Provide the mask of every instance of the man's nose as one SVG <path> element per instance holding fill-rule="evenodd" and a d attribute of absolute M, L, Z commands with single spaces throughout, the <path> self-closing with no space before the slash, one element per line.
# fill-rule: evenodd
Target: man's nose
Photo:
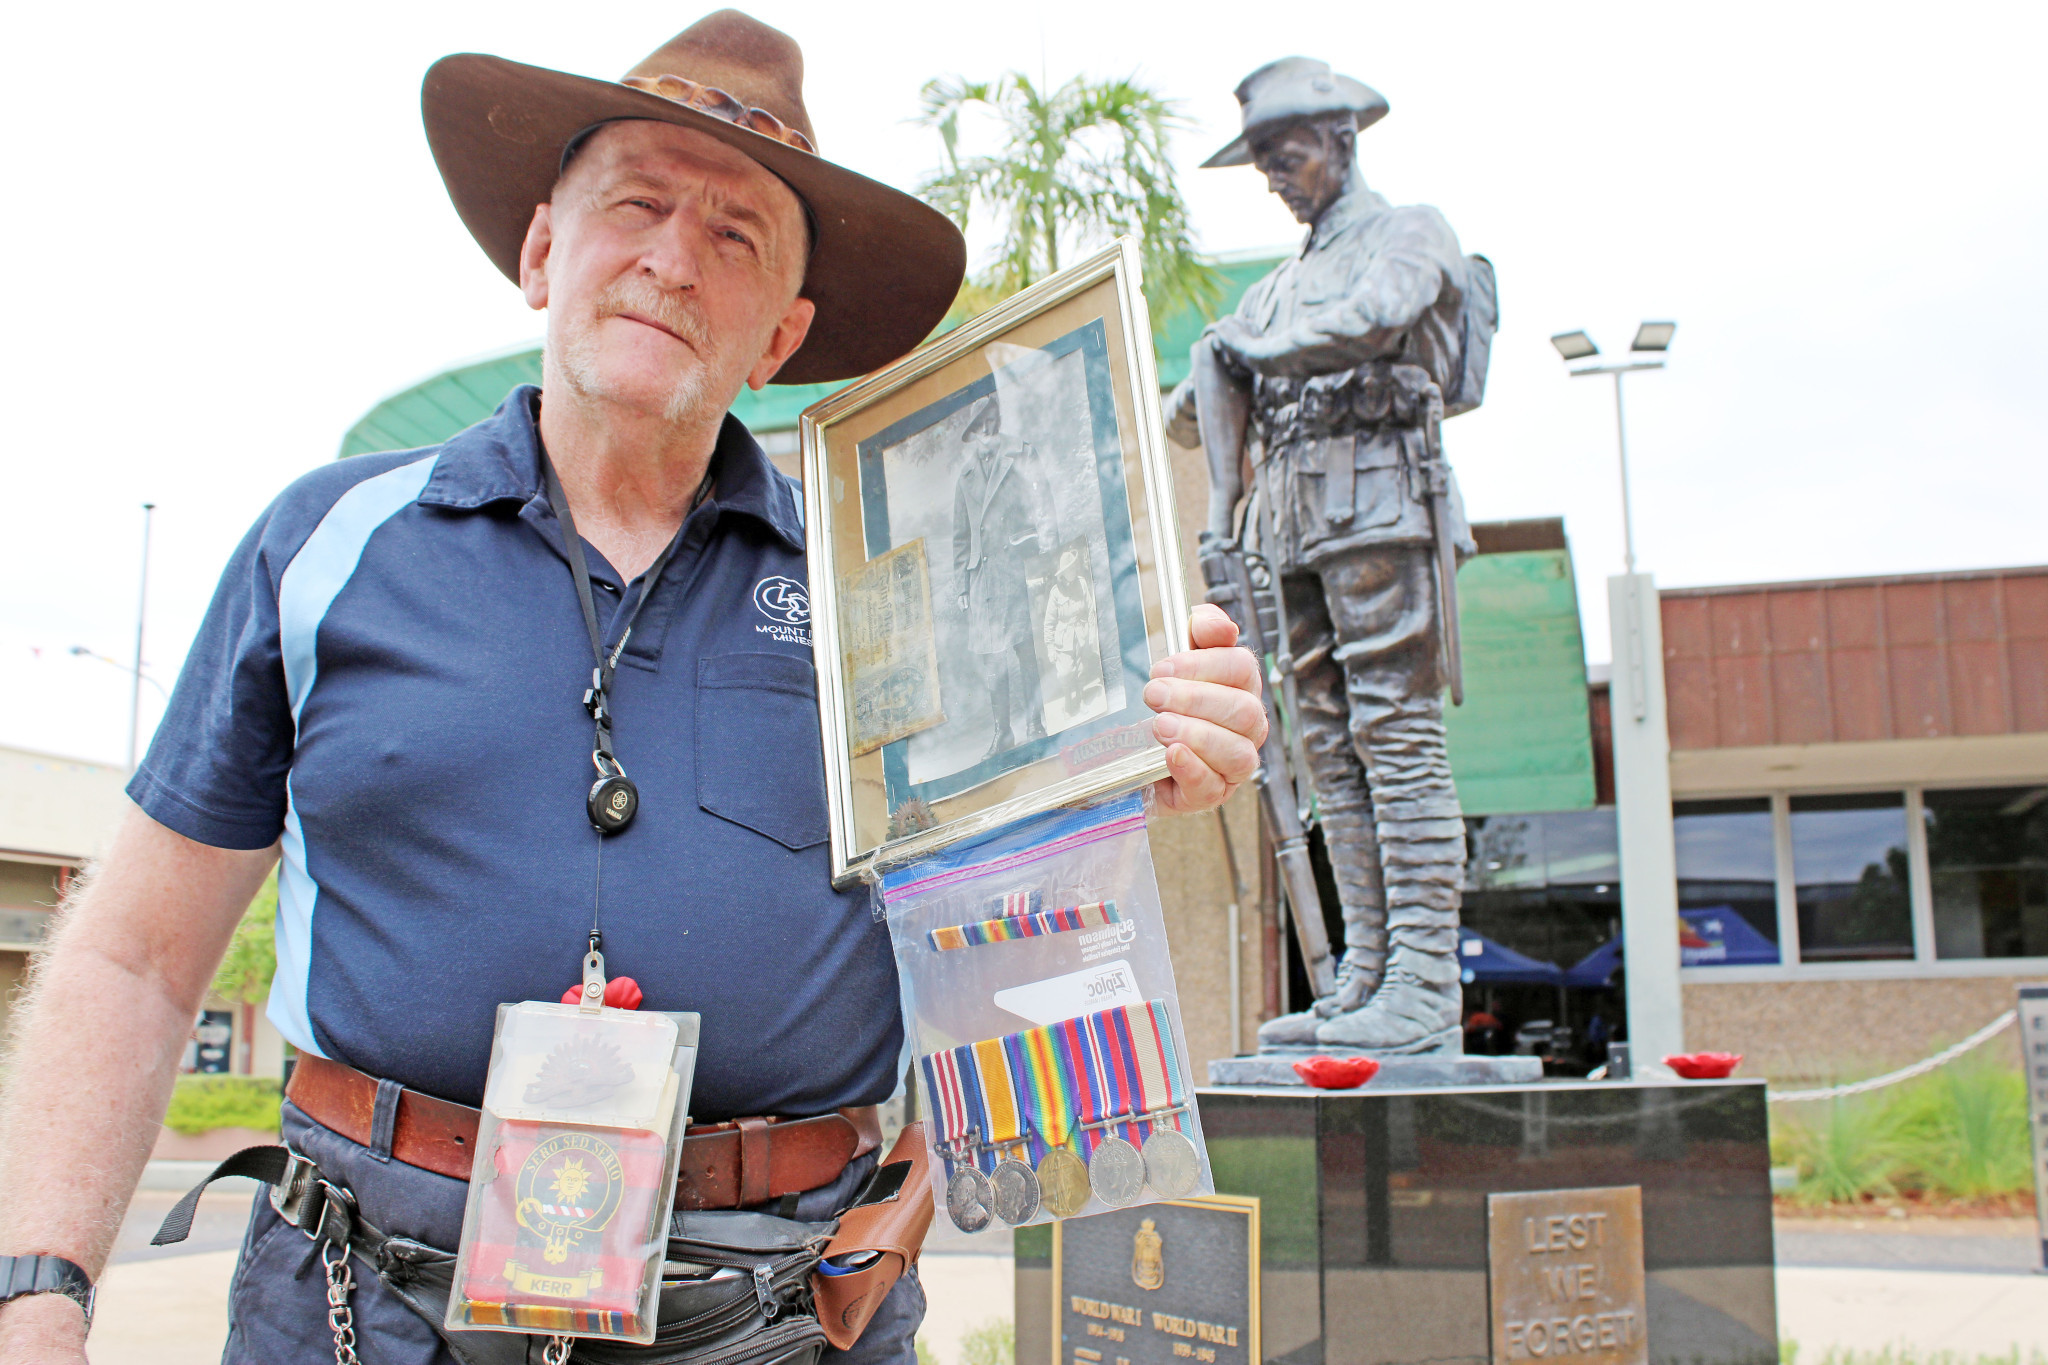
<path fill-rule="evenodd" d="M 701 282 L 703 273 L 702 252 L 708 248 L 697 214 L 679 208 L 655 229 L 641 257 L 641 268 L 662 288 L 682 291 L 695 289 Z"/>

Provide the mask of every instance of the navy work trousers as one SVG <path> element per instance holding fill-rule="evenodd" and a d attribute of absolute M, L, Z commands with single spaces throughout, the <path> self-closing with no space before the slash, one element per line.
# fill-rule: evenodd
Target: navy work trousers
<path fill-rule="evenodd" d="M 335 1359 L 318 1245 L 277 1216 L 265 1186 L 258 1193 L 231 1289 L 230 1326 L 222 1365 L 327 1365 Z M 322 1127 L 289 1102 L 283 1108 L 282 1136 L 290 1147 L 317 1163 L 323 1174 L 354 1191 L 362 1218 L 383 1232 L 451 1250 L 458 1244 L 468 1184 L 407 1165 Z M 361 1357 L 371 1365 L 459 1365 L 432 1326 L 394 1294 L 361 1256 L 351 1256 L 355 1288 L 350 1297 Z M 844 1353 L 827 1348 L 819 1365 L 915 1365 L 914 1336 L 924 1316 L 925 1300 L 914 1266 L 900 1278 L 855 1346 Z M 800 1195 L 794 1218 L 805 1221 L 829 1220 L 851 1200 L 877 1161 L 873 1154 L 856 1159 L 836 1181 Z"/>

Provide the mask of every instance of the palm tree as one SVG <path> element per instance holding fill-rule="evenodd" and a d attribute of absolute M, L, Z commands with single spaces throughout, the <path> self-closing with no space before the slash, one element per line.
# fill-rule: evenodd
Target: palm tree
<path fill-rule="evenodd" d="M 1077 76 L 1047 95 L 1024 74 L 1012 71 L 992 82 L 934 79 L 923 88 L 920 123 L 937 129 L 944 145 L 945 167 L 922 182 L 917 191 L 965 230 L 978 205 L 1001 220 L 1004 235 L 993 263 L 964 286 L 954 316 L 969 316 L 1059 269 L 1063 252 L 1098 247 L 1119 234 L 1134 233 L 1141 241 L 1145 291 L 1156 311 L 1191 306 L 1211 316 L 1222 290 L 1219 273 L 1197 256 L 1186 206 L 1174 176 L 1168 145 L 1170 134 L 1190 126 L 1177 104 L 1131 79 L 1094 82 Z M 979 103 L 996 113 L 1005 131 L 1003 145 L 992 155 L 961 157 L 958 128 L 964 108 Z"/>

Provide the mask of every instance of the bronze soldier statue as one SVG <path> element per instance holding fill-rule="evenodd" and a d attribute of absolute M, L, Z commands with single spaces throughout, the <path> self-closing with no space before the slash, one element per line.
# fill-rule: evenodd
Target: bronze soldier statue
<path fill-rule="evenodd" d="M 1348 1048 L 1397 1054 L 1461 1051 L 1461 987 L 1456 945 L 1465 833 L 1446 752 L 1442 694 L 1460 697 L 1455 606 L 1455 565 L 1476 549 L 1436 436 L 1439 420 L 1478 405 L 1496 312 L 1492 266 L 1464 255 L 1448 222 L 1431 206 L 1394 207 L 1366 186 L 1355 159 L 1355 137 L 1389 109 L 1381 94 L 1317 61 L 1295 57 L 1262 66 L 1237 87 L 1244 132 L 1204 165 L 1255 165 L 1309 233 L 1301 251 L 1248 290 L 1237 311 L 1213 324 L 1193 348 L 1191 376 L 1166 400 L 1169 428 L 1181 443 L 1204 445 L 1212 480 L 1204 575 L 1220 552 L 1236 553 L 1247 468 L 1254 484 L 1242 534 L 1278 579 L 1276 654 L 1293 704 L 1300 781 L 1311 782 L 1341 902 L 1346 942 L 1333 979 L 1323 959 L 1323 994 L 1309 1010 L 1271 1020 L 1259 1031 L 1262 1047 Z M 1312 969 L 1323 938 L 1319 916 L 1295 911 Z"/>

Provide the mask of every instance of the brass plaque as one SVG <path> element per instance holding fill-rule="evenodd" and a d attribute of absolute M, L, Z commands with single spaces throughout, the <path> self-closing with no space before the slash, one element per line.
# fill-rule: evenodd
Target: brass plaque
<path fill-rule="evenodd" d="M 1052 1295 L 1055 1365 L 1260 1365 L 1260 1206 L 1257 1198 L 1215 1195 L 1149 1204 L 1053 1223 Z"/>
<path fill-rule="evenodd" d="M 1489 1194 L 1489 1269 L 1492 1321 L 1492 1358 L 1495 1365 L 1566 1357 L 1593 1365 L 1647 1365 L 1648 1352 L 1640 1186 Z"/>

